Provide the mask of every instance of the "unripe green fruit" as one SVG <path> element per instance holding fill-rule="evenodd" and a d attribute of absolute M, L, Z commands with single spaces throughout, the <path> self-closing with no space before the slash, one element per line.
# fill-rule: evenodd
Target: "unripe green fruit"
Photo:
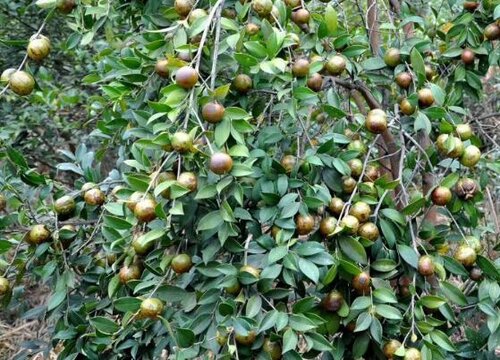
<path fill-rule="evenodd" d="M 35 224 L 27 234 L 25 238 L 28 243 L 32 245 L 38 245 L 49 240 L 51 236 L 51 232 L 49 230 L 46 226 L 41 224 L 37 224 L 36 226 Z"/>
<path fill-rule="evenodd" d="M 465 236 L 463 243 L 463 245 L 466 245 L 474 249 L 474 250 L 478 255 L 483 250 L 483 246 L 479 238 L 478 238 L 474 236 Z"/>
<path fill-rule="evenodd" d="M 271 12 L 272 11 L 273 3 L 271 0 L 253 0 L 252 3 L 252 8 L 260 17 L 264 17 L 268 16 Z"/>
<path fill-rule="evenodd" d="M 54 209 L 58 216 L 63 218 L 72 215 L 76 207 L 76 205 L 75 201 L 72 196 L 66 195 L 58 199 L 54 202 Z"/>
<path fill-rule="evenodd" d="M 216 123 L 220 122 L 223 118 L 225 112 L 225 108 L 221 104 L 214 102 L 209 102 L 204 105 L 202 109 L 202 116 L 204 120 L 210 123 Z"/>
<path fill-rule="evenodd" d="M 477 146 L 473 145 L 469 145 L 464 149 L 463 153 L 460 158 L 460 163 L 465 166 L 468 167 L 474 167 L 480 160 L 481 156 L 481 152 L 479 148 Z"/>
<path fill-rule="evenodd" d="M 207 16 L 208 15 L 206 11 L 206 10 L 198 8 L 191 11 L 188 18 L 188 23 L 191 24 L 192 24 L 199 19 L 200 19 Z"/>
<path fill-rule="evenodd" d="M 345 193 L 350 194 L 353 192 L 357 184 L 356 180 L 354 178 L 346 176 L 345 175 L 342 179 L 342 188 Z"/>
<path fill-rule="evenodd" d="M 345 58 L 339 55 L 334 55 L 327 62 L 325 67 L 329 74 L 336 76 L 340 75 L 346 68 L 346 62 Z"/>
<path fill-rule="evenodd" d="M 291 173 L 295 166 L 297 161 L 296 157 L 292 155 L 286 155 L 281 159 L 280 163 L 285 170 L 286 173 L 289 174 Z"/>
<path fill-rule="evenodd" d="M 386 343 L 385 344 L 383 348 L 383 353 L 386 357 L 386 358 L 390 360 L 394 359 L 395 353 L 402 345 L 398 340 L 397 340 L 391 339 L 393 340 L 390 340 Z"/>
<path fill-rule="evenodd" d="M 366 222 L 359 227 L 358 232 L 357 234 L 361 237 L 368 240 L 373 241 L 377 240 L 379 236 L 379 230 L 376 224 L 371 222 Z"/>
<path fill-rule="evenodd" d="M 177 85 L 178 85 L 185 89 L 190 89 L 194 87 L 197 83 L 198 81 L 198 76 L 199 78 L 197 71 L 193 68 L 189 66 L 185 66 L 178 69 L 175 76 Z"/>
<path fill-rule="evenodd" d="M 177 255 L 172 259 L 171 266 L 172 269 L 175 273 L 180 274 L 187 272 L 190 270 L 193 264 L 192 263 L 191 257 L 187 254 L 180 254 L 178 255 Z"/>
<path fill-rule="evenodd" d="M 434 102 L 434 97 L 431 90 L 427 88 L 423 88 L 418 91 L 418 101 L 419 105 L 421 108 L 425 108 L 431 106 Z"/>
<path fill-rule="evenodd" d="M 10 291 L 10 283 L 6 277 L 0 276 L 0 297 L 4 295 Z"/>
<path fill-rule="evenodd" d="M 95 188 L 87 191 L 86 191 L 84 195 L 84 199 L 85 203 L 91 206 L 99 206 L 105 203 L 106 197 L 103 191 L 97 188 Z"/>
<path fill-rule="evenodd" d="M 363 163 L 360 159 L 356 158 L 349 160 L 347 163 L 351 171 L 351 176 L 358 178 L 361 174 L 363 169 Z"/>
<path fill-rule="evenodd" d="M 155 71 L 159 76 L 163 78 L 167 78 L 169 75 L 168 60 L 166 59 L 161 59 L 157 61 L 155 65 Z"/>
<path fill-rule="evenodd" d="M 245 94 L 252 89 L 252 80 L 248 75 L 244 74 L 238 74 L 235 78 L 233 82 L 233 86 L 235 90 L 242 94 Z"/>
<path fill-rule="evenodd" d="M 337 226 L 337 219 L 333 217 L 329 216 L 325 218 L 320 222 L 320 226 L 319 228 L 320 232 L 324 237 L 328 237 L 332 236 L 332 235 L 335 230 Z"/>
<path fill-rule="evenodd" d="M 467 140 L 471 138 L 473 134 L 473 132 L 471 126 L 468 124 L 460 124 L 456 126 L 456 132 L 460 139 L 463 140 Z"/>
<path fill-rule="evenodd" d="M 282 355 L 282 349 L 281 345 L 277 342 L 273 342 L 269 339 L 265 339 L 264 343 L 262 348 L 265 353 L 268 354 L 271 359 L 272 360 L 277 360 L 281 359 Z"/>
<path fill-rule="evenodd" d="M 366 203 L 361 201 L 357 201 L 359 202 L 354 203 L 350 209 L 349 214 L 355 217 L 362 223 L 368 221 L 369 217 L 371 214 L 371 210 L 370 206 Z"/>
<path fill-rule="evenodd" d="M 258 279 L 259 279 L 260 275 L 260 270 L 250 265 L 243 265 L 239 270 L 240 273 L 244 272 L 248 273 L 254 277 Z"/>
<path fill-rule="evenodd" d="M 431 196 L 432 202 L 436 205 L 440 206 L 444 206 L 448 204 L 451 200 L 452 198 L 452 194 L 450 189 L 446 187 L 442 186 L 438 186 L 432 191 Z"/>
<path fill-rule="evenodd" d="M 410 86 L 412 82 L 412 77 L 410 73 L 408 72 L 402 72 L 398 74 L 397 74 L 395 78 L 397 85 L 404 89 L 408 89 Z"/>
<path fill-rule="evenodd" d="M 4 70 L 0 76 L 0 84 L 8 84 L 9 82 L 10 76 L 17 71 L 15 68 L 9 68 L 5 70 Z"/>
<path fill-rule="evenodd" d="M 175 0 L 174 4 L 174 8 L 176 12 L 179 16 L 184 17 L 188 15 L 191 11 L 193 8 L 193 2 L 190 0 Z"/>
<path fill-rule="evenodd" d="M 9 82 L 9 86 L 12 91 L 18 95 L 22 96 L 29 95 L 33 91 L 35 83 L 34 79 L 31 75 L 24 71 L 16 71 L 10 75 Z"/>
<path fill-rule="evenodd" d="M 395 48 L 391 48 L 386 51 L 386 52 L 384 56 L 384 61 L 388 66 L 392 67 L 396 67 L 401 61 L 401 55 L 399 50 Z"/>
<path fill-rule="evenodd" d="M 144 233 L 141 232 L 134 234 L 132 241 L 132 246 L 136 254 L 142 256 L 147 255 L 152 249 L 154 245 L 154 242 L 152 242 L 144 243 L 140 241 L 139 240 L 143 234 Z"/>
<path fill-rule="evenodd" d="M 301 25 L 308 24 L 310 19 L 310 14 L 308 10 L 302 8 L 292 12 L 291 17 L 292 21 L 298 25 Z"/>
<path fill-rule="evenodd" d="M 341 213 L 345 205 L 345 202 L 341 199 L 337 197 L 333 197 L 335 198 L 332 198 L 329 204 L 329 210 L 335 215 L 339 216 Z"/>
<path fill-rule="evenodd" d="M 189 152 L 192 148 L 193 143 L 191 137 L 188 133 L 181 131 L 174 133 L 171 139 L 171 145 L 174 150 L 182 154 L 183 153 Z"/>
<path fill-rule="evenodd" d="M 419 350 L 415 348 L 408 348 L 405 353 L 404 360 L 421 360 L 421 354 Z"/>
<path fill-rule="evenodd" d="M 308 60 L 303 58 L 301 59 L 296 60 L 292 66 L 292 72 L 294 76 L 299 77 L 304 77 L 308 75 L 309 71 L 309 67 L 310 65 Z"/>
<path fill-rule="evenodd" d="M 237 332 L 235 334 L 235 339 L 238 344 L 246 346 L 252 345 L 255 342 L 257 335 L 255 331 L 251 330 L 252 331 L 248 331 L 246 335 L 241 334 Z"/>
<path fill-rule="evenodd" d="M 140 266 L 136 264 L 133 264 L 129 266 L 124 266 L 120 269 L 119 274 L 119 279 L 122 284 L 126 284 L 128 281 L 141 279 L 140 278 L 142 273 L 142 270 Z"/>
<path fill-rule="evenodd" d="M 314 73 L 308 78 L 307 82 L 307 86 L 312 90 L 316 92 L 320 91 L 322 89 L 323 83 L 323 79 L 322 75 L 318 73 Z"/>
<path fill-rule="evenodd" d="M 40 61 L 47 57 L 50 51 L 51 46 L 50 41 L 48 38 L 42 35 L 38 35 L 37 37 L 30 39 L 27 49 L 27 54 L 29 58 L 36 61 Z"/>
<path fill-rule="evenodd" d="M 342 218 L 340 225 L 347 233 L 352 234 L 356 234 L 359 228 L 359 220 L 355 217 L 352 215 L 347 215 Z"/>
<path fill-rule="evenodd" d="M 477 256 L 477 255 L 473 248 L 467 245 L 460 245 L 457 249 L 454 255 L 455 260 L 459 262 L 466 267 L 470 267 L 471 266 L 475 263 Z"/>
<path fill-rule="evenodd" d="M 155 319 L 159 316 L 160 316 L 164 309 L 164 307 L 163 303 L 160 299 L 156 298 L 149 298 L 142 301 L 140 307 L 140 317 L 145 318 Z"/>
<path fill-rule="evenodd" d="M 413 115 L 416 109 L 417 108 L 413 105 L 412 105 L 408 99 L 403 99 L 400 103 L 400 109 L 402 113 L 408 116 Z"/>

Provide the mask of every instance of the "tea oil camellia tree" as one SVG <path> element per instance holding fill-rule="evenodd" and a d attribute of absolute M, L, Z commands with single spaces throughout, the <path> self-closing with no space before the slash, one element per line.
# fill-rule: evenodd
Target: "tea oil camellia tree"
<path fill-rule="evenodd" d="M 27 103 L 40 94 L 35 70 L 55 48 L 44 25 L 63 16 L 74 33 L 67 34 L 66 47 L 93 50 L 93 71 L 72 86 L 93 90 L 86 106 L 93 130 L 87 140 L 100 140 L 101 146 L 80 145 L 56 168 L 77 177 L 69 184 L 35 170 L 21 150 L 6 140 L 0 150 L 0 299 L 5 310 L 21 301 L 23 280 L 46 284 L 53 290 L 46 303 L 29 314 L 52 323 L 51 341 L 30 350 L 47 351 L 55 347 L 58 359 L 386 359 L 489 359 L 500 351 L 500 267 L 485 239 L 496 231 L 493 219 L 485 214 L 499 167 L 498 158 L 481 155 L 485 148 L 471 121 L 468 103 L 482 101 L 483 78 L 499 64 L 500 6 L 496 0 L 413 2 L 409 1 L 181 0 L 143 1 L 38 0 L 42 22 L 29 42 L 23 62 L 3 71 L 1 95 Z M 104 161 L 108 172 L 98 170 Z"/>

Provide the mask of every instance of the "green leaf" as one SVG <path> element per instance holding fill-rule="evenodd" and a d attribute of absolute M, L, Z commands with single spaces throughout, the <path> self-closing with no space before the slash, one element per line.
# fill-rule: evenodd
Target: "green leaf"
<path fill-rule="evenodd" d="M 50 311 L 54 309 L 60 305 L 66 298 L 66 293 L 67 295 L 66 289 L 59 289 L 54 292 L 50 297 L 47 303 L 47 310 Z"/>
<path fill-rule="evenodd" d="M 344 237 L 339 239 L 339 244 L 341 249 L 346 256 L 355 261 L 362 264 L 367 264 L 367 257 L 366 252 L 364 248 L 355 238 L 351 237 Z"/>
<path fill-rule="evenodd" d="M 412 67 L 416 74 L 417 74 L 418 80 L 419 85 L 421 86 L 425 80 L 425 64 L 423 59 L 419 51 L 414 47 L 411 51 L 410 56 Z"/>
<path fill-rule="evenodd" d="M 398 303 L 398 301 L 392 289 L 384 288 L 378 288 L 373 291 L 373 295 L 375 299 L 383 303 Z"/>
<path fill-rule="evenodd" d="M 457 173 L 453 172 L 448 175 L 442 180 L 440 185 L 446 187 L 450 189 L 456 184 L 459 179 L 460 175 Z"/>
<path fill-rule="evenodd" d="M 400 224 L 404 226 L 406 225 L 406 220 L 403 214 L 398 211 L 394 209 L 389 208 L 381 209 L 381 213 L 386 217 L 394 221 L 395 222 Z"/>
<path fill-rule="evenodd" d="M 498 281 L 500 281 L 500 273 L 499 271 L 491 261 L 487 258 L 481 255 L 478 255 L 476 261 L 476 262 L 479 268 L 480 267 L 484 274 Z"/>
<path fill-rule="evenodd" d="M 120 328 L 120 326 L 113 321 L 105 317 L 99 316 L 97 317 L 91 318 L 90 321 L 91 325 L 98 331 L 104 334 L 111 335 L 117 332 Z"/>
<path fill-rule="evenodd" d="M 446 334 L 439 330 L 436 329 L 430 333 L 430 335 L 434 343 L 446 351 L 453 352 L 457 351 L 456 350 L 456 349 L 452 342 L 451 342 Z"/>
<path fill-rule="evenodd" d="M 296 348 L 298 341 L 298 337 L 296 333 L 290 328 L 288 328 L 285 332 L 283 336 L 283 342 L 282 353 L 284 354 L 291 350 L 293 350 Z"/>
<path fill-rule="evenodd" d="M 175 334 L 178 346 L 182 348 L 188 348 L 194 344 L 195 340 L 195 335 L 193 331 L 189 329 L 185 328 L 176 328 L 175 330 Z"/>
<path fill-rule="evenodd" d="M 397 245 L 397 250 L 400 255 L 403 259 L 406 262 L 413 267 L 416 268 L 418 267 L 418 260 L 419 256 L 414 249 L 406 245 L 400 244 Z"/>
<path fill-rule="evenodd" d="M 286 246 L 281 246 L 271 249 L 271 250 L 268 256 L 268 260 L 269 264 L 275 263 L 285 257 L 288 253 L 288 247 Z"/>
<path fill-rule="evenodd" d="M 224 221 L 222 217 L 221 218 L 220 210 L 215 210 L 205 215 L 199 222 L 197 227 L 197 231 L 209 230 L 214 229 L 221 226 L 222 225 Z"/>
<path fill-rule="evenodd" d="M 329 36 L 333 36 L 336 34 L 338 26 L 338 20 L 337 11 L 330 5 L 328 5 L 325 10 L 325 20 L 327 31 Z"/>
<path fill-rule="evenodd" d="M 116 300 L 115 300 L 113 304 L 115 309 L 121 312 L 136 312 L 140 307 L 142 301 L 140 299 L 133 297 L 123 297 Z"/>
<path fill-rule="evenodd" d="M 296 331 L 302 332 L 311 330 L 315 328 L 316 328 L 316 324 L 311 320 L 305 316 L 300 314 L 294 314 L 290 316 L 289 320 L 289 324 L 292 329 Z"/>
<path fill-rule="evenodd" d="M 422 296 L 418 302 L 421 305 L 426 307 L 430 309 L 435 309 L 446 303 L 446 300 L 441 297 L 433 295 L 424 295 L 426 296 Z"/>
<path fill-rule="evenodd" d="M 248 299 L 246 306 L 246 316 L 250 318 L 254 318 L 255 317 L 260 313 L 262 304 L 262 300 L 260 296 L 259 295 L 255 295 Z"/>
<path fill-rule="evenodd" d="M 8 146 L 7 150 L 7 154 L 10 160 L 15 164 L 24 169 L 28 169 L 28 163 L 20 152 Z"/>
<path fill-rule="evenodd" d="M 462 306 L 466 306 L 468 304 L 467 300 L 465 296 L 459 288 L 450 283 L 446 281 L 442 281 L 444 282 L 440 282 L 440 287 L 446 298 L 457 304 Z"/>
<path fill-rule="evenodd" d="M 402 315 L 400 311 L 396 308 L 392 306 L 383 304 L 378 304 L 380 305 L 376 305 L 375 310 L 377 314 L 385 318 L 393 320 L 400 320 L 402 319 Z"/>
<path fill-rule="evenodd" d="M 356 326 L 354 332 L 359 332 L 364 331 L 370 327 L 372 321 L 372 317 L 369 312 L 362 312 L 358 317 L 356 322 Z"/>
<path fill-rule="evenodd" d="M 299 258 L 298 264 L 301 271 L 304 275 L 315 283 L 317 283 L 319 279 L 319 271 L 316 265 L 310 261 L 306 259 L 302 258 Z"/>
<path fill-rule="evenodd" d="M 351 305 L 351 310 L 362 310 L 366 309 L 372 305 L 372 302 L 370 297 L 366 296 L 360 296 L 355 299 L 354 300 Z"/>
<path fill-rule="evenodd" d="M 361 66 L 367 71 L 379 70 L 385 67 L 386 67 L 386 65 L 383 59 L 379 57 L 375 57 L 377 58 L 369 58 L 365 60 L 361 63 Z"/>

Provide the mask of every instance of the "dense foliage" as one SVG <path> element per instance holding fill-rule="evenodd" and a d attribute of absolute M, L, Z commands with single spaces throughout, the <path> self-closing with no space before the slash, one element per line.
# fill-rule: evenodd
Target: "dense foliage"
<path fill-rule="evenodd" d="M 497 230 L 485 213 L 499 172 L 498 149 L 486 149 L 474 129 L 467 101 L 483 101 L 483 78 L 499 64 L 500 6 L 495 0 L 417 3 L 396 0 L 355 2 L 309 0 L 173 1 L 37 0 L 37 7 L 5 2 L 3 18 L 29 32 L 24 39 L 0 39 L 11 58 L 3 58 L 0 153 L 0 301 L 6 311 L 23 301 L 23 284 L 30 280 L 49 285 L 52 291 L 45 305 L 28 311 L 25 317 L 44 318 L 54 325 L 50 344 L 30 343 L 31 350 L 47 352 L 56 346 L 59 359 L 253 358 L 264 359 L 443 359 L 492 358 L 500 349 L 500 262 L 492 257 L 496 245 L 484 240 Z M 493 156 L 480 156 L 485 149 Z"/>

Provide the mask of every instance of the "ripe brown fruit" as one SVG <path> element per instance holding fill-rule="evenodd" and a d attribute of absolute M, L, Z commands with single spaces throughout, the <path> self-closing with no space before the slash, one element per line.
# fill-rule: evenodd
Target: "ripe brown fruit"
<path fill-rule="evenodd" d="M 199 78 L 197 71 L 193 68 L 189 66 L 183 66 L 177 70 L 175 77 L 176 79 L 176 83 L 180 86 L 185 89 L 190 89 L 194 87 L 197 83 L 198 81 L 198 76 Z"/>
<path fill-rule="evenodd" d="M 470 267 L 471 266 L 475 263 L 477 255 L 474 249 L 470 246 L 464 244 L 457 247 L 457 248 L 454 255 L 455 260 L 459 262 L 466 267 Z"/>
<path fill-rule="evenodd" d="M 468 49 L 464 49 L 462 52 L 461 57 L 462 62 L 466 65 L 474 64 L 475 56 L 474 52 L 472 50 Z"/>
<path fill-rule="evenodd" d="M 426 255 L 419 257 L 418 266 L 418 272 L 423 276 L 430 276 L 434 274 L 435 268 L 433 260 L 430 256 Z"/>
<path fill-rule="evenodd" d="M 340 75 L 346 68 L 346 62 L 345 58 L 339 55 L 335 55 L 330 58 L 329 59 L 325 66 L 329 74 L 336 76 Z"/>
<path fill-rule="evenodd" d="M 0 297 L 6 294 L 10 291 L 10 283 L 6 277 L 0 276 Z"/>
<path fill-rule="evenodd" d="M 49 240 L 51 236 L 51 232 L 49 230 L 46 226 L 41 224 L 39 224 L 32 226 L 32 227 L 25 237 L 26 242 L 27 242 L 32 245 L 38 245 Z"/>
<path fill-rule="evenodd" d="M 281 359 L 282 355 L 282 349 L 281 345 L 277 342 L 273 342 L 269 339 L 265 339 L 264 343 L 262 348 L 265 353 L 268 354 L 271 359 L 272 360 L 277 360 Z"/>
<path fill-rule="evenodd" d="M 250 265 L 243 265 L 239 270 L 240 273 L 244 272 L 248 273 L 254 277 L 258 279 L 260 276 L 260 270 Z"/>
<path fill-rule="evenodd" d="M 390 340 L 384 344 L 383 349 L 383 353 L 386 357 L 386 358 L 390 360 L 394 359 L 395 353 L 402 345 L 398 340 L 392 339 Z"/>
<path fill-rule="evenodd" d="M 469 278 L 474 281 L 481 281 L 483 278 L 483 274 L 481 269 L 477 267 L 473 267 L 470 271 L 469 274 Z M 1 290 L 0 293 L 1 295 Z"/>
<path fill-rule="evenodd" d="M 283 168 L 284 168 L 286 173 L 289 174 L 292 172 L 297 162 L 297 160 L 295 156 L 291 155 L 286 155 L 281 159 L 280 163 Z"/>
<path fill-rule="evenodd" d="M 424 88 L 418 91 L 418 102 L 420 107 L 425 108 L 431 106 L 434 102 L 434 97 L 431 90 L 427 88 Z"/>
<path fill-rule="evenodd" d="M 181 254 L 177 255 L 172 259 L 171 266 L 172 269 L 175 273 L 180 274 L 188 272 L 192 267 L 192 262 L 191 257 L 187 254 Z"/>
<path fill-rule="evenodd" d="M 461 140 L 467 140 L 471 138 L 473 134 L 473 132 L 471 126 L 468 124 L 460 124 L 456 126 L 456 132 L 458 136 Z"/>
<path fill-rule="evenodd" d="M 233 166 L 233 161 L 230 155 L 220 152 L 219 153 L 215 153 L 211 155 L 209 169 L 216 174 L 221 175 L 225 174 L 231 171 L 231 170 Z"/>
<path fill-rule="evenodd" d="M 499 25 L 496 23 L 491 23 L 493 24 L 489 24 L 484 30 L 484 34 L 485 38 L 491 41 L 497 40 L 500 39 L 500 25 Z"/>
<path fill-rule="evenodd" d="M 409 116 L 415 113 L 416 107 L 413 105 L 411 103 L 408 99 L 403 99 L 399 104 L 401 112 L 406 115 Z"/>
<path fill-rule="evenodd" d="M 4 195 L 0 193 L 0 212 L 4 211 L 6 209 L 7 205 L 7 201 Z"/>
<path fill-rule="evenodd" d="M 167 78 L 169 75 L 168 60 L 166 59 L 161 59 L 157 61 L 155 65 L 155 71 L 159 76 L 163 78 Z"/>
<path fill-rule="evenodd" d="M 368 221 L 369 217 L 371 214 L 371 210 L 370 206 L 366 203 L 361 201 L 357 201 L 359 202 L 354 203 L 350 209 L 349 214 L 355 217 L 362 223 Z"/>
<path fill-rule="evenodd" d="M 22 96 L 29 95 L 33 91 L 35 83 L 34 79 L 31 75 L 24 71 L 17 71 L 10 75 L 9 80 L 9 86 L 12 91 L 18 95 Z"/>
<path fill-rule="evenodd" d="M 134 208 L 134 214 L 137 219 L 141 222 L 147 223 L 155 219 L 156 217 L 155 209 L 157 204 L 155 200 L 146 198 L 137 202 Z"/>
<path fill-rule="evenodd" d="M 339 310 L 342 306 L 344 302 L 344 300 L 343 295 L 338 291 L 334 290 L 329 293 L 326 296 L 322 301 L 321 304 L 324 309 L 330 312 L 335 312 Z"/>
<path fill-rule="evenodd" d="M 60 12 L 64 14 L 68 14 L 72 12 L 74 8 L 76 8 L 77 5 L 75 0 L 59 0 L 57 3 L 57 8 Z"/>
<path fill-rule="evenodd" d="M 235 335 L 235 339 L 237 343 L 241 345 L 248 346 L 252 345 L 255 342 L 257 335 L 255 331 L 251 330 L 246 333 L 246 335 L 236 332 Z"/>
<path fill-rule="evenodd" d="M 360 159 L 356 158 L 349 160 L 347 163 L 351 171 L 351 176 L 357 178 L 361 175 L 363 168 L 363 163 Z"/>
<path fill-rule="evenodd" d="M 335 230 L 337 226 L 337 219 L 333 217 L 329 216 L 321 220 L 319 228 L 320 232 L 324 237 L 328 237 L 332 236 L 332 235 Z"/>
<path fill-rule="evenodd" d="M 371 132 L 376 134 L 380 134 L 387 130 L 387 116 L 384 110 L 378 109 L 373 109 L 368 112 L 365 122 L 366 128 Z"/>
<path fill-rule="evenodd" d="M 156 298 L 147 298 L 141 302 L 139 314 L 141 318 L 146 318 L 155 319 L 159 316 L 160 316 L 164 309 L 164 307 L 163 303 L 160 299 Z"/>
<path fill-rule="evenodd" d="M 141 279 L 140 278 L 142 273 L 142 271 L 141 267 L 137 264 L 133 264 L 129 266 L 123 265 L 120 270 L 119 273 L 119 279 L 122 284 L 126 284 L 128 281 Z"/>
<path fill-rule="evenodd" d="M 397 74 L 395 78 L 397 85 L 404 89 L 408 89 L 410 86 L 412 82 L 412 77 L 410 73 L 408 72 L 402 72 L 398 74 Z"/>
<path fill-rule="evenodd" d="M 179 153 L 184 153 L 189 152 L 192 148 L 193 145 L 191 136 L 188 133 L 181 131 L 174 133 L 171 139 L 171 145 L 173 149 Z"/>
<path fill-rule="evenodd" d="M 465 200 L 468 200 L 472 198 L 476 195 L 479 190 L 477 183 L 472 179 L 468 178 L 464 178 L 459 180 L 455 186 L 454 190 L 458 197 Z"/>
<path fill-rule="evenodd" d="M 479 6 L 479 3 L 475 1 L 465 1 L 463 4 L 463 6 L 464 10 L 471 11 L 471 12 L 476 10 Z"/>
<path fill-rule="evenodd" d="M 81 188 L 81 192 L 85 193 L 85 192 L 89 190 L 97 187 L 97 185 L 95 183 L 91 182 L 87 182 L 83 184 Z"/>
<path fill-rule="evenodd" d="M 329 205 L 329 210 L 335 215 L 339 216 L 341 213 L 345 205 L 345 202 L 341 199 L 337 197 L 333 197 L 330 202 Z"/>
<path fill-rule="evenodd" d="M 75 201 L 72 196 L 66 195 L 58 199 L 54 202 L 54 209 L 57 214 L 59 218 L 67 218 L 71 216 L 74 212 L 76 207 L 76 205 Z"/>
<path fill-rule="evenodd" d="M 299 59 L 297 59 L 292 66 L 292 72 L 295 77 L 304 77 L 308 75 L 309 71 L 309 67 L 310 65 L 308 60 L 303 58 Z"/>
<path fill-rule="evenodd" d="M 175 0 L 174 4 L 174 8 L 176 12 L 179 16 L 184 17 L 188 15 L 191 11 L 193 8 L 193 2 L 190 0 Z"/>
<path fill-rule="evenodd" d="M 323 84 L 323 79 L 322 75 L 318 73 L 315 73 L 310 76 L 309 77 L 307 81 L 307 86 L 312 90 L 316 92 L 321 91 Z"/>
<path fill-rule="evenodd" d="M 301 25 L 308 24 L 310 19 L 310 14 L 308 10 L 302 8 L 292 12 L 291 17 L 292 21 L 298 25 Z"/>
<path fill-rule="evenodd" d="M 340 225 L 347 233 L 352 234 L 356 234 L 359 228 L 359 220 L 355 217 L 352 215 L 347 215 L 342 218 Z"/>
<path fill-rule="evenodd" d="M 421 360 L 421 353 L 418 349 L 414 348 L 408 348 L 405 353 L 404 360 Z"/>
<path fill-rule="evenodd" d="M 353 192 L 357 184 L 356 180 L 354 178 L 346 176 L 345 175 L 342 179 L 342 188 L 345 193 L 350 194 Z"/>
<path fill-rule="evenodd" d="M 401 61 L 401 55 L 399 49 L 393 48 L 389 48 L 386 52 L 384 56 L 384 61 L 388 66 L 392 67 L 396 67 Z"/>
<path fill-rule="evenodd" d="M 367 181 L 372 182 L 376 181 L 380 176 L 380 170 L 378 166 L 372 164 L 368 164 L 366 168 L 363 177 L 363 181 Z"/>
<path fill-rule="evenodd" d="M 273 2 L 270 0 L 252 0 L 252 9 L 261 17 L 266 17 L 271 13 L 273 6 Z"/>
<path fill-rule="evenodd" d="M 179 176 L 177 180 L 178 183 L 182 186 L 187 188 L 192 192 L 196 190 L 197 188 L 197 178 L 195 174 L 191 172 L 184 172 L 179 175 Z"/>
<path fill-rule="evenodd" d="M 313 216 L 308 214 L 309 215 L 300 215 L 300 214 L 296 216 L 295 220 L 297 233 L 300 235 L 306 235 L 308 234 L 314 229 L 315 221 Z"/>
<path fill-rule="evenodd" d="M 252 89 L 252 84 L 253 86 L 252 80 L 248 75 L 244 74 L 238 74 L 233 81 L 232 85 L 236 91 L 242 94 L 246 94 L 247 93 Z"/>
<path fill-rule="evenodd" d="M 138 201 L 139 201 L 143 198 L 144 194 L 144 193 L 137 191 L 133 193 L 132 193 L 127 201 L 127 207 L 133 212 Z M 152 199 L 153 197 L 149 194 L 147 194 L 145 198 Z"/>
<path fill-rule="evenodd" d="M 480 160 L 481 156 L 481 152 L 479 148 L 477 146 L 473 145 L 469 145 L 464 149 L 463 153 L 460 158 L 460 163 L 465 166 L 470 168 L 475 166 Z"/>
<path fill-rule="evenodd" d="M 0 84 L 8 84 L 9 82 L 10 76 L 17 71 L 15 68 L 7 68 L 1 73 L 0 78 Z"/>
<path fill-rule="evenodd" d="M 224 106 L 218 103 L 214 102 L 208 102 L 203 106 L 202 111 L 202 116 L 204 120 L 212 124 L 220 122 L 223 118 L 225 111 L 225 110 Z"/>
<path fill-rule="evenodd" d="M 358 232 L 357 234 L 361 237 L 368 240 L 373 241 L 377 240 L 379 236 L 379 230 L 376 224 L 372 222 L 366 222 L 359 227 Z"/>
<path fill-rule="evenodd" d="M 371 284 L 371 279 L 370 275 L 366 272 L 362 272 L 352 278 L 352 287 L 360 294 L 365 294 L 370 292 Z"/>
<path fill-rule="evenodd" d="M 452 198 L 452 194 L 450 189 L 446 187 L 442 186 L 438 186 L 432 191 L 431 196 L 432 202 L 436 205 L 440 206 L 444 206 L 448 204 L 451 200 Z"/>
<path fill-rule="evenodd" d="M 106 197 L 103 191 L 97 188 L 96 188 L 85 191 L 84 198 L 85 203 L 91 206 L 98 206 L 102 205 L 105 201 Z"/>
<path fill-rule="evenodd" d="M 27 54 L 29 58 L 36 61 L 40 61 L 47 57 L 50 51 L 51 46 L 50 41 L 48 38 L 42 35 L 38 35 L 38 36 L 30 39 L 27 49 Z"/>
<path fill-rule="evenodd" d="M 435 75 L 435 72 L 431 65 L 425 65 L 424 70 L 425 68 L 425 71 L 426 79 L 431 82 Z"/>
<path fill-rule="evenodd" d="M 251 36 L 256 34 L 260 31 L 260 27 L 256 24 L 254 23 L 248 23 L 245 28 L 246 33 Z"/>

